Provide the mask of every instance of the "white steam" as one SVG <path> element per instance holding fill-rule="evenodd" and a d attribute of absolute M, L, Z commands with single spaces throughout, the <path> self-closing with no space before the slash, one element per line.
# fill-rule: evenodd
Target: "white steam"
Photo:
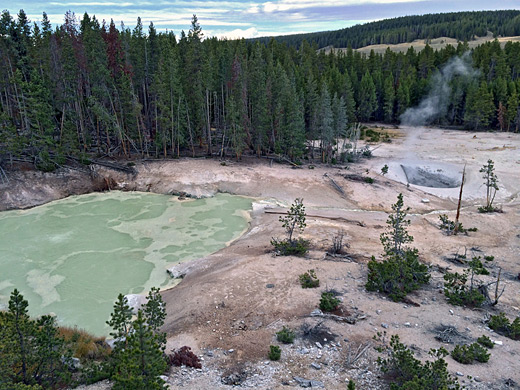
<path fill-rule="evenodd" d="M 450 100 L 451 92 L 450 82 L 454 76 L 462 76 L 477 77 L 480 72 L 472 67 L 469 52 L 467 52 L 461 57 L 454 57 L 447 62 L 440 70 L 435 73 L 432 79 L 432 88 L 426 98 L 422 100 L 417 107 L 409 108 L 400 116 L 401 124 L 409 126 L 423 126 L 432 122 L 446 114 Z"/>

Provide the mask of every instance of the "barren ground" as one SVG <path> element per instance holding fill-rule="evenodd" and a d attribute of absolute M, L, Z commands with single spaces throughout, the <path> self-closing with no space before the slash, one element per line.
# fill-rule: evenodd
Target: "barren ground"
<path fill-rule="evenodd" d="M 439 328 L 448 325 L 457 328 L 456 342 L 469 343 L 484 334 L 502 343 L 493 349 L 488 363 L 462 365 L 447 357 L 448 367 L 468 388 L 483 389 L 520 388 L 519 354 L 520 343 L 487 330 L 484 319 L 503 310 L 511 320 L 520 314 L 520 206 L 520 134 L 470 132 L 404 128 L 393 131 L 393 142 L 374 145 L 374 157 L 357 164 L 309 168 L 293 169 L 287 165 L 269 164 L 266 160 L 248 159 L 241 162 L 187 159 L 136 164 L 137 175 L 131 176 L 100 168 L 90 175 L 73 172 L 43 174 L 30 171 L 11 174 L 10 184 L 0 186 L 0 207 L 4 209 L 31 206 L 68 195 L 102 188 L 107 183 L 113 188 L 175 194 L 183 191 L 196 196 L 207 196 L 219 191 L 257 197 L 249 231 L 229 246 L 212 255 L 181 266 L 188 273 L 179 285 L 162 293 L 167 305 L 167 317 L 164 329 L 168 334 L 168 349 L 187 345 L 204 358 L 202 371 L 173 368 L 168 379 L 171 389 L 185 388 L 202 389 L 226 388 L 220 378 L 234 372 L 248 377 L 243 385 L 260 389 L 297 388 L 294 376 L 321 381 L 327 389 L 345 389 L 347 378 L 355 379 L 358 389 L 385 388 L 375 363 L 378 353 L 371 347 L 347 368 L 345 363 L 360 345 L 370 342 L 375 333 L 399 334 L 402 342 L 412 347 L 419 359 L 427 359 L 429 349 L 444 346 L 451 351 L 454 346 L 434 339 Z M 410 295 L 408 303 L 394 303 L 379 294 L 365 292 L 366 264 L 372 255 L 379 257 L 382 251 L 379 236 L 385 229 L 387 216 L 399 193 L 403 193 L 405 205 L 410 207 L 411 232 L 422 261 L 432 266 L 432 279 L 428 286 Z M 493 255 L 495 259 L 487 280 L 491 281 L 500 268 L 506 289 L 497 306 L 472 309 L 449 305 L 444 298 L 442 287 L 444 269 L 460 270 L 460 266 L 444 259 L 466 251 L 468 255 Z M 466 235 L 447 236 L 438 229 L 438 214 L 445 213 L 454 220 L 459 188 L 435 189 L 406 184 L 400 164 L 440 167 L 456 177 L 466 163 L 467 174 L 461 219 L 465 227 L 475 227 L 479 230 Z M 296 197 L 303 197 L 307 213 L 307 228 L 302 236 L 312 241 L 312 250 L 303 258 L 273 256 L 270 243 L 271 237 L 282 237 L 284 232 L 277 218 Z M 359 319 L 354 325 L 309 316 L 318 307 L 320 292 L 332 288 L 341 294 L 343 311 Z M 500 188 L 495 202 L 504 213 L 480 214 L 476 208 L 484 202 L 485 190 L 479 169 L 489 159 L 494 160 Z M 277 344 L 275 333 L 285 325 L 297 330 L 295 345 L 282 345 L 282 359 L 278 362 L 267 362 L 269 344 Z M 349 259 L 335 259 L 326 256 L 332 237 L 340 231 L 345 232 Z M 301 289 L 297 276 L 310 269 L 315 269 L 322 286 L 317 289 Z M 343 176 L 354 174 L 373 177 L 374 184 L 348 179 Z M 379 173 L 384 163 L 389 166 L 389 174 L 383 177 Z M 343 195 L 331 184 L 331 178 L 343 189 Z M 319 363 L 320 369 L 311 368 L 310 363 Z M 100 384 L 96 388 L 108 388 L 109 384 Z"/>

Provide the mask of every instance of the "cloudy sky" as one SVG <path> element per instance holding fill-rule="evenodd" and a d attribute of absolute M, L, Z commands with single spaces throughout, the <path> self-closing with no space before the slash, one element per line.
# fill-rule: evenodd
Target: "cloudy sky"
<path fill-rule="evenodd" d="M 64 12 L 70 10 L 81 16 L 85 12 L 102 20 L 113 19 L 118 27 L 122 21 L 128 27 L 133 28 L 139 15 L 146 27 L 152 21 L 157 29 L 173 31 L 178 37 L 181 30 L 189 31 L 192 15 L 196 14 L 206 36 L 213 36 L 233 38 L 278 35 L 339 29 L 366 22 L 406 15 L 472 10 L 519 9 L 520 0 L 368 0 L 273 0 L 269 1 L 247 0 L 204 1 L 199 0 L 33 0 L 3 2 L 2 9 L 7 5 L 13 17 L 22 7 L 33 21 L 40 21 L 43 10 L 47 13 L 51 21 L 56 24 L 62 24 Z"/>

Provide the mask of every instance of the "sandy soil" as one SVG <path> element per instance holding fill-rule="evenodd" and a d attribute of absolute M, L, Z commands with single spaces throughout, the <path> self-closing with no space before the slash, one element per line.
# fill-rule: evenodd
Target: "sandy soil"
<path fill-rule="evenodd" d="M 173 369 L 169 376 L 170 389 L 185 387 L 200 389 L 226 388 L 219 376 L 234 372 L 247 374 L 250 386 L 263 389 L 297 388 L 293 375 L 322 381 L 327 389 L 344 389 L 346 378 L 353 378 L 361 389 L 377 389 L 383 384 L 374 361 L 379 354 L 371 347 L 352 367 L 345 367 L 348 354 L 380 332 L 400 335 L 402 342 L 412 346 L 418 357 L 426 359 L 428 350 L 443 345 L 451 351 L 454 345 L 442 343 L 435 339 L 439 327 L 451 325 L 458 330 L 457 342 L 472 342 L 483 334 L 503 343 L 492 350 L 487 364 L 462 365 L 447 357 L 448 367 L 469 388 L 488 389 L 516 388 L 512 384 L 520 384 L 518 365 L 520 343 L 495 334 L 486 328 L 484 319 L 503 310 L 510 318 L 520 315 L 520 264 L 520 200 L 520 135 L 507 133 L 476 133 L 425 128 L 415 129 L 404 128 L 396 131 L 392 142 L 374 146 L 374 157 L 359 164 L 297 169 L 254 159 L 222 164 L 214 160 L 185 160 L 139 163 L 135 177 L 100 168 L 88 174 L 63 173 L 91 186 L 109 183 L 114 188 L 176 194 L 183 191 L 200 197 L 223 191 L 257 198 L 249 231 L 228 247 L 208 257 L 183 265 L 187 274 L 179 285 L 162 294 L 168 306 L 165 330 L 168 334 L 168 349 L 189 345 L 205 358 L 203 372 Z M 385 231 L 387 214 L 399 193 L 403 193 L 405 204 L 410 207 L 411 233 L 423 261 L 433 267 L 430 285 L 410 295 L 410 303 L 395 303 L 378 294 L 365 292 L 366 264 L 372 254 L 379 258 L 382 250 L 378 235 Z M 489 280 L 502 268 L 502 280 L 506 288 L 498 306 L 473 309 L 448 305 L 442 291 L 443 269 L 461 269 L 445 258 L 467 251 L 468 255 L 495 255 Z M 454 220 L 459 188 L 439 189 L 408 185 L 401 164 L 439 167 L 457 177 L 465 165 L 467 174 L 461 220 L 465 227 L 477 227 L 478 231 L 468 235 L 446 236 L 438 229 L 438 214 L 445 213 Z M 71 187 L 55 176 L 20 172 L 12 175 L 11 185 L 0 187 L 0 204 L 3 209 L 28 206 L 88 189 L 86 184 Z M 312 241 L 312 249 L 306 257 L 275 257 L 271 251 L 270 239 L 284 234 L 277 217 L 296 197 L 303 197 L 307 210 L 307 228 L 303 236 Z M 331 288 L 341 293 L 342 309 L 360 320 L 352 324 L 309 316 L 318 307 L 320 292 Z M 494 159 L 500 188 L 495 202 L 504 213 L 479 214 L 476 208 L 484 202 L 485 190 L 479 169 L 488 159 Z M 296 329 L 298 336 L 295 345 L 282 347 L 281 362 L 266 363 L 269 344 L 276 344 L 275 333 L 285 325 Z M 350 258 L 339 261 L 325 255 L 333 236 L 344 231 Z M 310 269 L 315 269 L 322 284 L 318 289 L 301 289 L 297 276 Z M 348 179 L 345 175 L 369 176 L 375 180 L 373 184 Z M 379 172 L 386 163 L 390 172 L 384 178 Z M 310 367 L 312 362 L 321 364 L 321 370 Z M 333 184 L 332 180 L 344 190 L 342 195 Z M 323 350 L 315 346 L 316 340 L 323 344 Z"/>

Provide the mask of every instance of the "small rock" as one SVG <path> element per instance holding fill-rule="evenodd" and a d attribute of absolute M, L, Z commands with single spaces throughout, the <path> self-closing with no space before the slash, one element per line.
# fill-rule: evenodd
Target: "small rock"
<path fill-rule="evenodd" d="M 274 284 L 268 284 L 267 283 L 266 288 L 270 288 L 269 289 L 276 287 L 275 286 Z"/>
<path fill-rule="evenodd" d="M 379 314 L 377 315 L 381 314 L 382 310 L 378 310 L 380 309 L 376 310 L 376 314 Z"/>
<path fill-rule="evenodd" d="M 381 326 L 386 329 L 388 329 L 389 326 L 387 325 L 389 324 L 383 323 L 382 322 Z"/>
<path fill-rule="evenodd" d="M 207 351 L 206 354 L 206 356 L 211 357 L 215 356 L 214 355 L 213 351 Z"/>
<path fill-rule="evenodd" d="M 314 388 L 323 388 L 325 387 L 323 382 L 314 380 L 311 380 L 310 383 L 311 387 Z"/>
<path fill-rule="evenodd" d="M 454 315 L 454 312 L 451 308 L 449 311 L 451 315 Z"/>
<path fill-rule="evenodd" d="M 234 349 L 230 349 L 229 348 L 228 353 L 233 353 L 234 351 Z"/>
<path fill-rule="evenodd" d="M 465 375 L 464 374 L 460 372 L 456 372 L 456 375 L 461 376 L 461 377 Z"/>
<path fill-rule="evenodd" d="M 493 343 L 497 345 L 503 345 L 503 342 L 502 341 L 494 340 L 493 339 Z"/>
<path fill-rule="evenodd" d="M 312 364 L 311 362 L 311 367 L 312 367 L 317 370 L 320 370 L 321 369 L 321 365 L 317 363 L 313 362 Z"/>
<path fill-rule="evenodd" d="M 294 376 L 293 378 L 300 386 L 301 387 L 307 388 L 311 387 L 311 381 L 307 379 L 300 377 Z"/>
<path fill-rule="evenodd" d="M 310 350 L 306 348 L 302 348 L 300 351 L 301 354 L 309 354 Z"/>
<path fill-rule="evenodd" d="M 317 342 L 314 344 L 318 347 L 316 348 L 322 349 L 323 347 L 321 343 Z"/>
<path fill-rule="evenodd" d="M 410 322 L 406 322 L 405 324 L 404 322 L 404 326 L 408 327 L 412 327 L 411 326 Z"/>
<path fill-rule="evenodd" d="M 159 376 L 163 381 L 167 382 L 169 378 L 167 377 L 169 376 L 161 375 Z"/>
<path fill-rule="evenodd" d="M 319 309 L 316 309 L 314 310 L 310 313 L 311 317 L 315 317 L 316 316 L 322 317 L 323 316 L 323 312 Z"/>
<path fill-rule="evenodd" d="M 478 377 L 476 377 L 472 378 L 476 381 L 474 382 L 482 382 L 482 380 Z"/>
<path fill-rule="evenodd" d="M 431 202 L 430 201 L 430 200 L 426 198 L 422 199 L 421 198 L 421 202 L 426 204 Z"/>

